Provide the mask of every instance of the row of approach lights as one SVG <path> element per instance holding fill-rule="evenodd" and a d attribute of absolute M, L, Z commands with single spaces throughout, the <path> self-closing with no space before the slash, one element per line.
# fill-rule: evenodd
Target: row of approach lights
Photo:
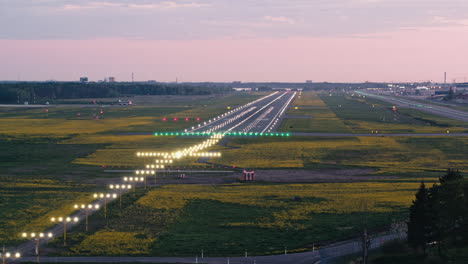
<path fill-rule="evenodd" d="M 212 153 L 208 152 L 202 153 L 193 153 L 194 150 L 197 151 L 201 149 L 209 147 L 218 142 L 224 135 L 237 135 L 237 132 L 222 133 L 206 132 L 187 132 L 181 133 L 175 132 L 177 133 L 161 133 L 161 135 L 199 135 L 210 136 L 212 138 L 202 143 L 175 153 L 163 153 L 147 152 L 142 153 L 138 152 L 136 156 L 159 156 L 177 158 L 184 156 L 209 157 L 220 157 L 222 153 Z M 78 217 L 52 217 L 50 221 L 55 222 L 63 223 L 64 231 L 64 245 L 66 245 L 66 227 L 67 223 L 75 222 L 75 223 L 79 221 Z M 88 210 L 97 210 L 101 207 L 97 204 L 80 204 L 82 205 L 75 204 L 73 208 L 85 210 L 86 216 L 86 231 L 88 231 Z M 52 238 L 53 234 L 49 232 L 48 234 L 40 233 L 23 233 L 21 237 L 28 238 L 33 238 L 37 240 L 41 238 Z M 95 193 L 93 198 L 105 198 L 104 209 L 106 216 L 107 199 L 113 198 L 113 199 L 117 198 L 117 194 L 101 193 L 99 194 Z M 114 190 L 119 190 L 121 198 L 121 191 L 132 189 L 132 185 L 118 184 L 110 184 L 109 188 Z M 145 182 L 145 177 L 124 177 L 124 182 Z M 135 174 L 155 174 L 155 171 L 151 170 L 137 170 Z M 270 133 L 245 133 L 239 132 L 239 135 L 267 135 Z M 164 165 L 158 165 L 147 165 L 146 168 L 164 168 Z M 167 160 L 155 160 L 156 163 L 171 163 L 174 161 L 166 159 Z M 0 256 L 9 258 L 12 254 L 6 253 Z M 15 253 L 15 257 L 20 258 L 20 253 Z M 275 133 L 280 135 L 287 134 L 289 137 L 289 133 Z M 166 122 L 166 117 L 162 119 Z M 198 117 L 196 121 L 201 121 Z M 185 120 L 190 121 L 187 117 Z M 173 121 L 177 121 L 176 117 Z"/>
<path fill-rule="evenodd" d="M 21 254 L 18 252 L 14 253 L 6 252 L 0 252 L 0 256 L 2 261 L 2 264 L 5 264 L 6 263 L 6 259 L 8 259 L 12 258 L 16 259 L 21 257 Z"/>
<path fill-rule="evenodd" d="M 28 233 L 25 232 L 21 234 L 22 238 L 28 239 L 32 239 L 36 240 L 36 255 L 39 259 L 39 244 L 41 239 L 50 239 L 54 236 L 52 232 L 44 233 L 34 233 L 36 232 Z M 64 244 L 66 247 L 66 239 L 67 223 L 77 223 L 80 219 L 77 217 L 53 217 L 49 220 L 54 223 L 63 223 L 63 238 Z M 96 210 L 100 209 L 100 204 L 75 204 L 74 209 L 85 210 L 86 228 L 86 233 L 88 230 L 88 210 Z M 104 199 L 104 209 L 105 217 L 107 217 L 107 199 L 113 199 L 117 198 L 117 193 L 95 193 L 92 197 L 97 198 Z M 4 254 L 0 253 L 0 257 L 2 258 L 2 264 L 6 262 L 6 258 L 20 258 L 22 254 L 18 253 L 13 253 L 5 252 Z M 111 187 L 112 190 L 115 186 L 116 189 L 128 189 L 132 186 L 126 185 L 118 186 L 116 185 Z M 128 177 L 124 177 L 124 181 L 133 181 L 133 179 L 125 179 Z M 142 181 L 143 177 L 138 180 Z M 137 181 L 136 176 L 134 181 Z"/>
<path fill-rule="evenodd" d="M 223 133 L 219 132 L 156 132 L 155 131 L 154 136 L 209 136 L 214 135 L 235 136 L 282 136 L 282 137 L 292 135 L 289 133 L 273 132 L 269 133 L 269 132 L 264 133 L 260 132 L 227 132 Z"/>
<path fill-rule="evenodd" d="M 156 160 L 156 163 L 172 163 L 172 159 L 179 159 L 186 156 L 192 155 L 192 156 L 196 155 L 200 151 L 210 147 L 218 143 L 223 136 L 222 133 L 218 135 L 213 135 L 208 139 L 199 144 L 193 146 L 179 151 L 170 153 L 166 152 L 138 152 L 135 154 L 139 157 L 162 157 L 166 160 Z M 212 157 L 218 157 L 221 155 L 217 153 L 211 153 L 205 152 L 207 153 L 203 153 L 203 156 Z M 164 168 L 164 165 L 147 165 L 147 168 L 159 168 Z M 143 171 L 142 174 L 145 174 Z M 139 173 L 137 170 L 137 174 Z"/>
<path fill-rule="evenodd" d="M 170 120 L 166 117 L 163 117 L 162 120 L 163 121 L 167 121 Z M 176 117 L 173 117 L 172 120 L 173 121 L 177 121 L 180 120 Z M 198 117 L 194 119 L 198 122 L 201 121 L 200 117 Z M 189 120 L 190 122 L 190 118 L 186 117 L 184 120 L 188 122 Z"/>
<path fill-rule="evenodd" d="M 142 153 L 138 152 L 136 156 L 158 156 L 178 158 L 185 155 L 200 157 L 220 157 L 222 153 L 212 153 L 208 152 L 204 153 L 193 153 L 192 150 L 196 151 L 216 144 L 224 135 L 246 135 L 285 136 L 289 136 L 289 133 L 264 133 L 230 132 L 226 133 L 204 132 L 198 132 L 170 133 L 166 132 L 159 135 L 173 136 L 176 135 L 197 135 L 210 136 L 212 138 L 202 143 L 175 153 L 157 153 L 151 152 Z M 79 217 L 52 217 L 50 221 L 61 223 L 63 224 L 64 232 L 64 245 L 66 245 L 66 227 L 67 223 L 75 223 L 79 221 Z M 86 231 L 88 231 L 88 210 L 97 210 L 101 207 L 97 204 L 79 204 L 81 205 L 75 204 L 74 209 L 83 209 L 86 213 Z M 42 238 L 52 238 L 54 234 L 50 233 L 22 233 L 22 238 L 31 238 L 36 239 L 37 243 Z M 106 216 L 107 199 L 115 199 L 118 195 L 115 193 L 111 194 L 107 193 L 95 193 L 92 197 L 104 199 L 104 212 Z M 120 194 L 120 199 L 122 196 L 121 191 L 131 189 L 132 185 L 118 184 L 111 184 L 108 188 L 118 190 Z M 20 252 L 12 254 L 7 252 L 5 253 L 0 253 L 4 264 L 6 258 L 21 258 Z M 144 182 L 146 178 L 142 177 L 124 177 L 124 182 Z M 155 171 L 146 170 L 137 170 L 135 174 L 155 174 Z M 164 168 L 164 165 L 147 165 L 147 168 Z M 166 160 L 156 160 L 156 163 L 172 163 L 172 160 Z M 196 117 L 196 121 L 200 121 L 200 118 Z M 185 121 L 189 121 L 189 119 L 185 117 Z M 163 122 L 168 119 L 163 118 Z M 172 120 L 177 121 L 177 117 Z M 160 133 L 155 133 L 156 137 Z"/>

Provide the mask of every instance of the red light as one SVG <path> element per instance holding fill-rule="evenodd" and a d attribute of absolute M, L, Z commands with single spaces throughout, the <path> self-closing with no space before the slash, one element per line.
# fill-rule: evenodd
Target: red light
<path fill-rule="evenodd" d="M 175 118 L 173 118 L 173 121 L 177 121 L 178 120 L 175 116 Z"/>
<path fill-rule="evenodd" d="M 168 118 L 164 117 L 163 116 L 162 121 L 167 121 L 167 119 Z"/>
<path fill-rule="evenodd" d="M 80 116 L 82 114 L 78 113 L 77 112 L 77 116 Z"/>
<path fill-rule="evenodd" d="M 45 109 L 45 112 L 48 112 L 48 109 Z"/>
<path fill-rule="evenodd" d="M 186 116 L 185 121 L 189 121 L 189 117 L 188 119 Z"/>
<path fill-rule="evenodd" d="M 198 117 L 197 116 L 196 121 L 200 121 L 200 118 Z"/>

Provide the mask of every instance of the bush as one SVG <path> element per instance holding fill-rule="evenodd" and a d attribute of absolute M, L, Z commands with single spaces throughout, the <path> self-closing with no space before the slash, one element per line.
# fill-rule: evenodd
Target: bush
<path fill-rule="evenodd" d="M 401 254 L 407 252 L 408 252 L 408 247 L 406 243 L 404 241 L 400 240 L 394 240 L 392 241 L 386 242 L 381 248 L 383 254 Z"/>

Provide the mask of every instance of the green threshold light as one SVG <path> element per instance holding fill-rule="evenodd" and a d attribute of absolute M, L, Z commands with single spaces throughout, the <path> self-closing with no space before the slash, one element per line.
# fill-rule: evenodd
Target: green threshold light
<path fill-rule="evenodd" d="M 285 137 L 289 137 L 291 133 L 287 132 L 280 133 L 274 132 L 269 132 L 265 133 L 261 132 L 154 132 L 154 136 L 210 136 L 215 135 L 236 136 L 247 136 L 251 137 L 268 136 Z"/>

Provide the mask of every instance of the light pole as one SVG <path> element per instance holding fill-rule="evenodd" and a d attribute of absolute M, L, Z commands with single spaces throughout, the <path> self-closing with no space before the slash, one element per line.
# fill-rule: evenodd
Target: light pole
<path fill-rule="evenodd" d="M 99 204 L 87 204 L 89 205 L 84 204 L 78 205 L 80 204 L 75 204 L 74 207 L 76 209 L 84 209 L 85 211 L 85 231 L 88 232 L 88 213 L 89 209 L 93 209 L 98 210 L 100 208 Z"/>
<path fill-rule="evenodd" d="M 122 185 L 117 184 L 115 185 L 111 184 L 110 186 L 109 184 L 109 188 L 113 190 L 115 189 L 119 191 L 119 203 L 120 209 L 122 206 L 122 190 L 127 190 L 132 188 L 132 186 L 130 185 L 120 184 Z"/>
<path fill-rule="evenodd" d="M 66 229 L 67 223 L 71 222 L 75 222 L 75 223 L 79 221 L 78 217 L 72 217 L 74 218 L 68 217 L 53 217 L 52 216 L 51 221 L 55 223 L 55 222 L 59 223 L 59 222 L 63 224 L 63 229 L 64 237 L 63 235 L 64 242 L 64 246 L 66 246 Z"/>
<path fill-rule="evenodd" d="M 45 238 L 49 238 L 49 239 L 53 237 L 53 234 L 50 232 L 46 234 L 44 233 L 22 233 L 21 237 L 22 236 L 24 238 L 30 238 L 34 240 L 35 240 L 36 247 L 35 248 L 36 258 L 36 262 L 39 263 L 40 253 L 39 247 L 40 245 L 40 239 Z"/>
<path fill-rule="evenodd" d="M 2 253 L 0 253 L 0 255 L 2 259 L 2 264 L 6 264 L 6 259 L 12 258 L 16 259 L 21 257 L 21 254 L 17 252 L 16 253 L 4 252 Z"/>
<path fill-rule="evenodd" d="M 137 170 L 135 171 L 136 175 L 144 175 L 145 189 L 146 187 L 146 181 L 147 175 L 154 175 L 155 177 L 155 185 L 156 183 L 156 171 L 153 169 L 160 169 L 164 168 L 164 165 L 147 165 L 147 168 L 150 168 L 154 170 Z"/>
<path fill-rule="evenodd" d="M 144 182 L 145 186 L 145 190 L 146 188 L 146 176 L 142 177 L 124 177 L 123 180 L 124 182 L 135 183 L 134 188 L 135 186 L 134 190 L 135 192 L 136 187 L 136 183 L 140 182 Z"/>
<path fill-rule="evenodd" d="M 110 194 L 110 193 L 96 193 L 92 196 L 95 198 L 105 199 L 104 200 L 104 215 L 107 220 L 107 203 L 108 199 L 113 199 L 117 198 L 117 194 L 115 193 Z"/>

